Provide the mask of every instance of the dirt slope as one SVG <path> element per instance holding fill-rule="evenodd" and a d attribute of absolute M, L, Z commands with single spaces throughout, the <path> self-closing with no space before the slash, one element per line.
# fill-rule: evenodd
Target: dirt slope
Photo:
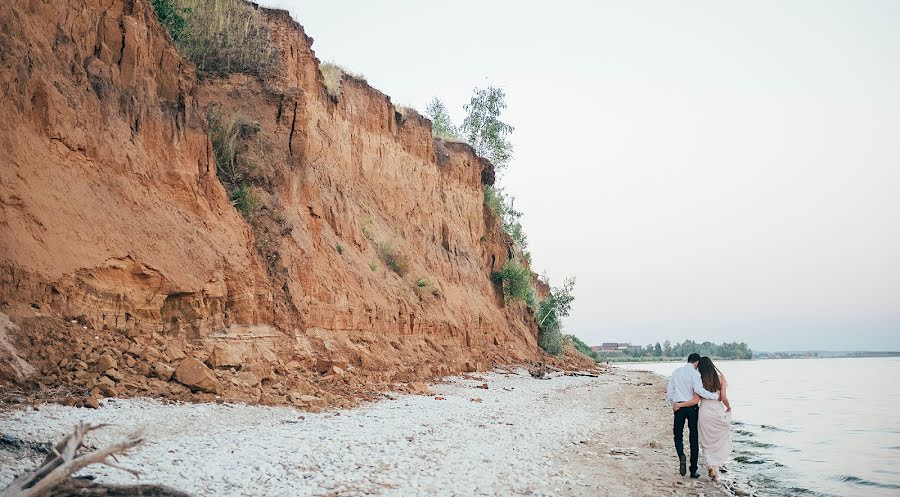
<path fill-rule="evenodd" d="M 66 388 L 106 395 L 156 395 L 205 399 L 215 394 L 234 399 L 311 406 L 326 402 L 345 403 L 391 384 L 537 357 L 535 319 L 522 303 L 507 304 L 489 276 L 511 256 L 510 243 L 483 202 L 483 183 L 493 183 L 493 168 L 465 145 L 432 140 L 429 121 L 412 112 L 402 116 L 387 97 L 360 80 L 345 78 L 338 101 L 326 94 L 310 37 L 284 11 L 263 11 L 278 47 L 278 73 L 264 80 L 244 75 L 199 80 L 191 63 L 179 55 L 146 0 L 71 0 L 67 2 L 10 1 L 0 4 L 0 258 L 0 310 L 20 326 L 8 331 L 23 357 L 38 369 L 29 381 L 19 381 L 22 390 Z M 259 206 L 247 217 L 234 209 L 218 177 L 207 125 L 208 112 L 244 118 L 253 130 L 242 152 L 255 166 L 248 182 Z M 403 276 L 389 268 L 382 253 L 388 245 L 407 260 Z"/>

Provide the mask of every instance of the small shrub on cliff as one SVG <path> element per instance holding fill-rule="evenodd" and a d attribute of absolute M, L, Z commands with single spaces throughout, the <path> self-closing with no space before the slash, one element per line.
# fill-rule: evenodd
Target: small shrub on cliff
<path fill-rule="evenodd" d="M 595 361 L 600 361 L 601 359 L 600 354 L 591 349 L 587 344 L 580 339 L 574 335 L 569 334 L 564 337 L 571 341 L 575 349 L 594 360 Z"/>
<path fill-rule="evenodd" d="M 362 229 L 361 227 L 362 232 L 366 239 L 370 241 L 375 241 L 375 235 L 371 220 L 365 219 L 362 224 Z"/>
<path fill-rule="evenodd" d="M 153 0 L 153 7 L 158 19 L 162 25 L 169 33 L 173 40 L 178 43 L 182 38 L 182 34 L 186 26 L 186 21 L 184 15 L 185 9 L 178 5 L 177 0 Z"/>
<path fill-rule="evenodd" d="M 378 246 L 378 253 L 387 266 L 400 276 L 404 276 L 408 272 L 409 266 L 408 261 L 404 254 L 390 243 L 380 243 Z"/>
<path fill-rule="evenodd" d="M 248 185 L 248 180 L 256 165 L 241 155 L 246 147 L 246 141 L 257 134 L 260 130 L 259 124 L 248 120 L 238 114 L 227 119 L 215 111 L 210 111 L 207 116 L 209 125 L 209 136 L 212 144 L 216 162 L 217 175 L 228 193 L 231 202 L 243 215 L 248 216 L 252 214 L 256 207 L 257 203 Z"/>
<path fill-rule="evenodd" d="M 378 266 L 375 260 L 371 260 L 369 264 L 369 267 L 372 272 L 373 272 L 377 271 L 378 267 Z"/>
<path fill-rule="evenodd" d="M 252 216 L 257 206 L 257 202 L 250 189 L 246 183 L 241 183 L 230 193 L 230 199 L 232 204 L 240 213 L 246 217 Z"/>
<path fill-rule="evenodd" d="M 539 327 L 538 344 L 545 351 L 553 355 L 558 355 L 562 352 L 565 338 L 562 334 L 562 324 L 561 319 L 569 315 L 574 297 L 572 293 L 574 289 L 575 278 L 568 278 L 564 282 L 562 287 L 553 287 L 549 295 L 537 305 L 536 319 Z"/>
<path fill-rule="evenodd" d="M 345 75 L 355 79 L 365 81 L 364 75 L 357 73 L 350 72 L 335 63 L 327 62 L 320 65 L 319 69 L 323 77 L 326 91 L 331 98 L 336 102 L 339 98 L 341 94 L 341 84 Z"/>
<path fill-rule="evenodd" d="M 343 244 L 337 243 L 335 247 L 336 252 L 340 255 L 343 254 L 344 250 Z"/>
<path fill-rule="evenodd" d="M 504 295 L 509 299 L 526 301 L 531 290 L 532 292 L 532 276 L 531 272 L 528 268 L 523 267 L 517 260 L 513 259 L 506 262 L 500 270 L 492 275 L 493 280 L 502 285 Z"/>
<path fill-rule="evenodd" d="M 434 137 L 442 139 L 446 141 L 462 141 L 462 137 L 456 125 L 454 125 L 451 117 L 447 109 L 441 100 L 436 97 L 426 106 L 426 113 L 432 122 L 432 133 Z"/>
<path fill-rule="evenodd" d="M 277 53 L 272 34 L 261 12 L 252 4 L 239 0 L 153 0 L 155 12 L 161 23 L 167 28 L 180 52 L 193 62 L 201 75 L 225 76 L 232 73 L 242 73 L 265 77 L 273 75 L 278 62 Z"/>
<path fill-rule="evenodd" d="M 512 239 L 516 243 L 520 250 L 524 251 L 527 247 L 527 238 L 520 220 L 523 214 L 514 208 L 514 198 L 510 196 L 505 195 L 502 190 L 496 188 L 490 185 L 484 185 L 484 203 L 495 216 L 499 218 L 503 229 Z M 527 261 L 530 265 L 530 254 Z"/>

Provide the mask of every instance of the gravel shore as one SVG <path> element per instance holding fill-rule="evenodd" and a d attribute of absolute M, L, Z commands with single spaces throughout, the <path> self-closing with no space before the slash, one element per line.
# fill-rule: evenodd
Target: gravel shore
<path fill-rule="evenodd" d="M 351 410 L 310 414 L 290 408 L 221 404 L 165 404 L 152 400 L 107 399 L 99 411 L 54 405 L 0 412 L 0 432 L 29 443 L 58 440 L 79 420 L 112 424 L 88 438 L 95 445 L 107 444 L 141 427 L 147 442 L 122 459 L 122 464 L 142 470 L 144 482 L 161 483 L 200 495 L 306 496 L 411 495 L 446 496 L 506 495 L 575 496 L 723 495 L 720 489 L 705 478 L 693 481 L 676 475 L 677 462 L 671 444 L 670 411 L 662 400 L 665 388 L 659 377 L 643 372 L 617 370 L 598 378 L 565 376 L 537 381 L 521 370 L 514 373 L 489 373 L 432 386 L 433 396 L 398 396 Z M 17 474 L 35 465 L 43 455 L 0 444 L 0 489 Z M 86 471 L 104 481 L 132 484 L 133 478 L 123 471 L 97 466 Z"/>

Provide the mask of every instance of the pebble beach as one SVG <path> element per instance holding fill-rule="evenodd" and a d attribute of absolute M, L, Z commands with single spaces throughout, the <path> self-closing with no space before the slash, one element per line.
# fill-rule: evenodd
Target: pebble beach
<path fill-rule="evenodd" d="M 724 495 L 723 488 L 706 479 L 692 480 L 679 476 L 671 442 L 670 411 L 663 401 L 663 380 L 646 372 L 615 370 L 597 377 L 560 376 L 547 380 L 534 379 L 524 370 L 482 374 L 431 385 L 431 395 L 386 395 L 383 400 L 349 410 L 310 413 L 287 407 L 270 407 L 235 404 L 170 404 L 148 399 L 106 399 L 98 410 L 47 404 L 34 408 L 13 408 L 0 412 L 0 430 L 6 439 L 32 444 L 58 440 L 79 421 L 111 425 L 90 434 L 89 442 L 100 447 L 141 429 L 146 442 L 121 459 L 122 464 L 142 471 L 142 482 L 159 483 L 198 495 L 311 496 L 502 496 L 507 495 L 562 496 Z M 23 449 L 16 450 L 0 444 L 0 488 L 40 461 L 44 454 Z M 83 472 L 110 483 L 135 483 L 129 473 L 94 465 Z"/>

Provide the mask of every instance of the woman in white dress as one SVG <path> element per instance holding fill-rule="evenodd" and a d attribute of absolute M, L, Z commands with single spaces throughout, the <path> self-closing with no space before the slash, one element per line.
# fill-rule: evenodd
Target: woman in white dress
<path fill-rule="evenodd" d="M 710 391 L 719 393 L 719 400 L 701 399 L 695 392 L 694 397 L 691 401 L 679 403 L 674 406 L 675 410 L 700 403 L 698 418 L 699 441 L 710 478 L 718 480 L 718 470 L 729 458 L 732 451 L 731 422 L 731 407 L 727 395 L 727 383 L 725 377 L 715 366 L 709 357 L 702 357 L 698 364 L 698 368 L 704 388 Z"/>

